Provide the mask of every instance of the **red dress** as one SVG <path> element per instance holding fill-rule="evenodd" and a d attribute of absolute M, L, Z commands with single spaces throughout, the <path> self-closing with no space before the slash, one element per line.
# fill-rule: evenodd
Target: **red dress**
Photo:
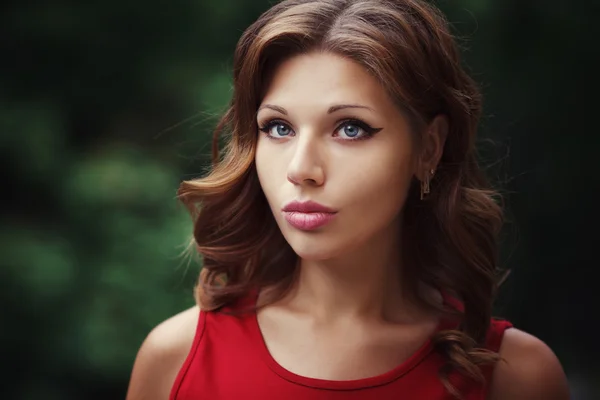
<path fill-rule="evenodd" d="M 434 350 L 429 340 L 408 359 L 398 366 L 384 374 L 362 379 L 343 381 L 333 381 L 303 377 L 286 370 L 271 357 L 263 340 L 255 313 L 233 316 L 218 312 L 201 311 L 192 348 L 177 376 L 171 391 L 170 400 L 226 400 L 259 399 L 308 400 L 422 399 L 431 400 L 454 399 L 445 389 L 438 376 L 438 371 L 444 362 L 443 357 Z M 459 388 L 465 400 L 482 400 L 486 398 L 488 386 L 475 383 L 455 373 L 450 379 L 454 386 Z M 509 322 L 493 319 L 486 340 L 486 348 L 497 352 L 505 330 L 512 326 Z M 493 369 L 486 367 L 483 371 L 488 383 Z M 438 329 L 449 328 L 447 324 L 441 323 Z"/>

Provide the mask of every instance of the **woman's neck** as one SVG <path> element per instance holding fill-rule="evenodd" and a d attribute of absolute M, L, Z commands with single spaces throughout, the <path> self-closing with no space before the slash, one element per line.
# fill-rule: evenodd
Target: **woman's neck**
<path fill-rule="evenodd" d="M 402 262 L 399 232 L 395 234 L 388 231 L 374 237 L 368 242 L 349 250 L 344 254 L 334 258 L 325 260 L 299 260 L 299 271 L 295 285 L 283 301 L 292 309 L 309 313 L 318 320 L 331 321 L 341 318 L 375 319 L 393 321 L 404 320 L 413 314 L 415 308 L 409 305 L 408 294 L 402 291 Z"/>

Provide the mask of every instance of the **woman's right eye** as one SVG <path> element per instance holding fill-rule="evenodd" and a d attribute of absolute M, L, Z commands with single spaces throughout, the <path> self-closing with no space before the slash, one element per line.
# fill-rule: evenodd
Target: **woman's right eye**
<path fill-rule="evenodd" d="M 258 129 L 263 132 L 270 138 L 277 139 L 285 137 L 291 135 L 293 132 L 289 125 L 281 121 L 270 121 L 265 124 Z"/>

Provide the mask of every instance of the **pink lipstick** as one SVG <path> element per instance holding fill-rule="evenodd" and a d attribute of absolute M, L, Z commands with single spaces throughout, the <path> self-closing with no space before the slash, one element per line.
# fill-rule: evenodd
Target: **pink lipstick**
<path fill-rule="evenodd" d="M 335 217 L 336 211 L 313 201 L 302 202 L 294 201 L 283 207 L 282 211 L 287 222 L 294 227 L 301 230 L 308 231 L 317 229 L 327 224 Z"/>

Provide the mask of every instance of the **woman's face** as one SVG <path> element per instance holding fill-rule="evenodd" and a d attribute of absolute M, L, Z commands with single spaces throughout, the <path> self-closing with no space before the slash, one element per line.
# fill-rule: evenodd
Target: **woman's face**
<path fill-rule="evenodd" d="M 399 226 L 399 217 L 417 164 L 416 144 L 407 119 L 394 104 L 384 88 L 360 65 L 336 55 L 317 52 L 296 56 L 283 63 L 276 71 L 257 114 L 259 134 L 256 156 L 256 166 L 260 183 L 277 223 L 288 243 L 301 258 L 316 260 L 329 259 L 366 245 L 384 234 L 390 233 Z M 328 207 L 332 212 L 309 213 L 314 210 L 291 207 L 291 211 L 282 211 L 292 201 L 312 201 Z"/>

